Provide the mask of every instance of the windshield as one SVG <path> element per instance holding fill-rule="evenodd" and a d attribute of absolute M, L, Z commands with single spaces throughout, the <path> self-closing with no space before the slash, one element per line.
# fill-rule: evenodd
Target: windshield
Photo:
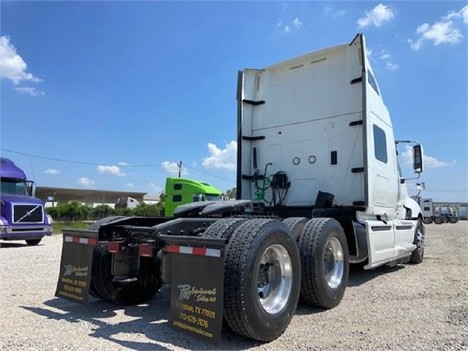
<path fill-rule="evenodd" d="M 28 192 L 26 182 L 23 180 L 17 179 L 13 179 L 1 178 L 1 180 L 0 193 L 5 194 L 26 195 L 28 195 Z"/>
<path fill-rule="evenodd" d="M 209 194 L 205 194 L 205 197 L 206 201 L 220 201 L 222 200 L 221 195 Z"/>

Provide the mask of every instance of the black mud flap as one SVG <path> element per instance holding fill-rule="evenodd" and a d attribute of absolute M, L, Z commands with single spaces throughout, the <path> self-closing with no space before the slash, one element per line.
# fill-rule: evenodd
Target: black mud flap
<path fill-rule="evenodd" d="M 87 304 L 90 289 L 93 253 L 93 250 L 97 242 L 98 235 L 94 232 L 86 231 L 67 231 L 65 230 L 63 234 L 63 243 L 60 269 L 60 273 L 55 296 L 85 305 Z"/>
<path fill-rule="evenodd" d="M 165 241 L 164 255 L 169 255 L 170 268 L 171 282 L 171 300 L 169 324 L 172 328 L 185 332 L 216 345 L 220 342 L 223 317 L 224 271 L 224 254 L 225 240 L 214 238 L 197 238 L 180 236 L 162 235 L 159 238 Z"/>

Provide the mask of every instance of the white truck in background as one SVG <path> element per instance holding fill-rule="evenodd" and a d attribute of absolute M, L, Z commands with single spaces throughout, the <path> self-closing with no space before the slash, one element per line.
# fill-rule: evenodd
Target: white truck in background
<path fill-rule="evenodd" d="M 419 202 L 423 215 L 423 220 L 424 224 L 429 224 L 433 223 L 437 224 L 450 223 L 458 223 L 458 215 L 454 212 L 453 212 L 449 206 L 444 206 L 437 208 L 435 208 L 432 198 L 419 198 Z"/>
<path fill-rule="evenodd" d="M 238 115 L 237 200 L 193 203 L 176 207 L 174 218 L 109 218 L 93 225 L 89 231 L 65 230 L 60 273 L 56 296 L 84 304 L 90 294 L 115 303 L 141 303 L 152 297 L 164 283 L 171 285 L 170 326 L 212 342 L 219 341 L 223 322 L 236 333 L 259 341 L 270 341 L 279 337 L 290 323 L 300 296 L 308 303 L 324 308 L 333 308 L 340 303 L 348 283 L 349 263 L 356 263 L 368 270 L 383 265 L 422 262 L 424 254 L 424 234 L 423 217 L 419 204 L 408 196 L 406 181 L 400 173 L 391 119 L 367 56 L 364 35 L 358 34 L 350 43 L 318 51 L 262 69 L 246 69 L 238 73 Z M 418 174 L 423 171 L 422 146 L 413 142 L 413 170 Z M 66 269 L 78 266 L 79 277 Z"/>
<path fill-rule="evenodd" d="M 465 204 L 461 205 L 460 205 L 457 212 L 457 217 L 461 220 L 468 220 L 468 206 Z"/>

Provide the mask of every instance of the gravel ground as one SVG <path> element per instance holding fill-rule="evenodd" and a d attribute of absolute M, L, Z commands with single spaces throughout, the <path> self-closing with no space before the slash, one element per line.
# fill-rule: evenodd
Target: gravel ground
<path fill-rule="evenodd" d="M 286 332 L 278 340 L 264 344 L 239 337 L 225 329 L 218 349 L 308 350 L 468 350 L 468 221 L 454 224 L 426 225 L 426 254 L 422 264 L 379 268 L 372 271 L 352 270 L 344 298 L 338 307 L 324 311 L 301 303 Z M 170 292 L 166 286 L 148 304 L 123 308 L 92 298 L 87 308 L 54 297 L 56 281 L 58 277 L 62 235 L 45 238 L 38 247 L 29 247 L 21 242 L 2 242 L 0 252 L 0 350 L 153 350 L 214 349 L 213 346 L 171 329 L 167 323 Z"/>

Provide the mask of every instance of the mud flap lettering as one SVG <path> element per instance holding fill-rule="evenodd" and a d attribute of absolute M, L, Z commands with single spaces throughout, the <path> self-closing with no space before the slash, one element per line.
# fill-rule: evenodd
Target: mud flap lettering
<path fill-rule="evenodd" d="M 171 300 L 169 320 L 169 325 L 173 328 L 195 336 L 216 345 L 220 342 L 223 317 L 224 271 L 224 239 L 213 239 L 197 238 L 195 242 L 189 243 L 180 237 L 175 238 L 164 236 L 166 244 L 163 254 L 170 255 L 171 268 Z M 191 237 L 188 241 L 194 241 Z"/>
<path fill-rule="evenodd" d="M 93 249 L 97 242 L 97 237 L 96 233 L 79 231 L 65 231 L 63 235 L 63 243 L 60 267 L 60 273 L 55 296 L 66 299 L 70 301 L 79 303 L 83 305 L 87 305 L 91 281 L 91 274 L 93 254 Z"/>

